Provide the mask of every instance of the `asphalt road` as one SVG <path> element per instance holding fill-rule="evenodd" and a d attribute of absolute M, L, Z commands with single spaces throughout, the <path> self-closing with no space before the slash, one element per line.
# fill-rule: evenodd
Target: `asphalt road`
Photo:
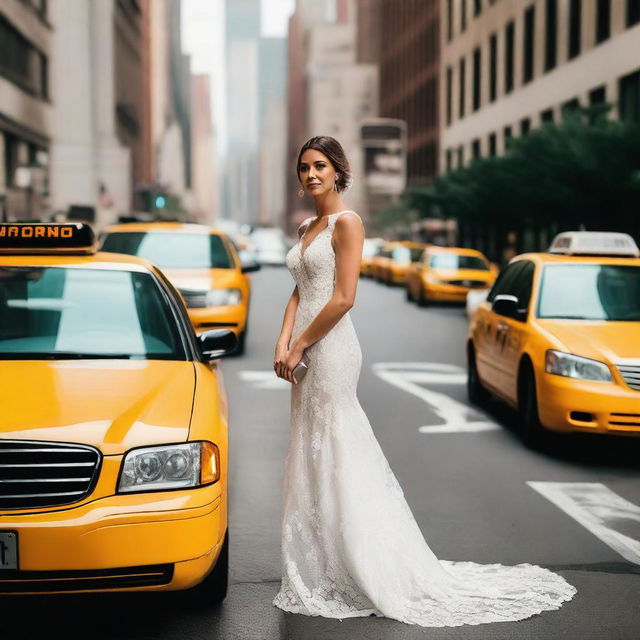
<path fill-rule="evenodd" d="M 382 618 L 327 619 L 285 613 L 271 605 L 280 583 L 280 526 L 282 473 L 289 432 L 289 386 L 272 374 L 273 349 L 293 283 L 285 268 L 266 268 L 253 275 L 253 295 L 246 355 L 224 360 L 223 371 L 230 407 L 230 585 L 227 599 L 219 608 L 201 609 L 177 594 L 0 598 L 0 638 L 34 638 L 58 633 L 68 638 L 205 639 L 369 639 L 394 640 L 418 638 L 629 640 L 640 638 L 640 441 L 583 436 L 554 440 L 544 453 L 528 451 L 517 439 L 517 420 L 511 411 L 494 402 L 485 416 L 467 406 L 464 384 L 464 342 L 468 325 L 462 308 L 454 306 L 417 307 L 405 302 L 403 290 L 361 280 L 352 315 L 362 347 L 364 361 L 357 395 L 429 545 L 440 559 L 512 564 L 531 562 L 561 573 L 579 592 L 561 608 L 521 621 L 449 628 L 421 628 Z"/>

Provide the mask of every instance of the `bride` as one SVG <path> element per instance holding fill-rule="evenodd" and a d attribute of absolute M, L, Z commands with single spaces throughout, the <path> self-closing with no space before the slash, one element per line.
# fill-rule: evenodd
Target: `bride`
<path fill-rule="evenodd" d="M 350 184 L 350 168 L 340 143 L 329 136 L 313 137 L 302 146 L 296 167 L 302 188 L 314 197 L 317 215 L 304 221 L 298 230 L 299 242 L 287 253 L 286 264 L 296 284 L 285 311 L 282 327 L 275 349 L 274 368 L 277 375 L 291 383 L 291 434 L 285 465 L 282 531 L 282 584 L 272 603 L 284 611 L 339 619 L 375 615 L 428 627 L 472 625 L 497 621 L 521 620 L 546 610 L 557 609 L 577 591 L 556 573 L 529 563 L 508 566 L 461 561 L 438 560 L 427 544 L 355 394 L 362 362 L 361 349 L 349 312 L 355 301 L 364 236 L 363 222 L 356 213 L 347 209 L 340 195 Z M 292 371 L 302 359 L 308 366 L 307 374 L 297 383 Z"/>

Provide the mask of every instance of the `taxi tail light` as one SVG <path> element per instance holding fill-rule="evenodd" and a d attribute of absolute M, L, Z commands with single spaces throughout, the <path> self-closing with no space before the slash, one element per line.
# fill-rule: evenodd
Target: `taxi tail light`
<path fill-rule="evenodd" d="M 204 485 L 218 481 L 220 476 L 219 451 L 217 446 L 209 442 L 201 442 L 201 472 L 200 483 Z"/>

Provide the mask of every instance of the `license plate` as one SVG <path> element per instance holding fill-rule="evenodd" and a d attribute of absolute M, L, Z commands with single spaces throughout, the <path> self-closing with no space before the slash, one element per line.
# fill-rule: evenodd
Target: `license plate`
<path fill-rule="evenodd" d="M 0 532 L 0 570 L 5 569 L 18 569 L 17 533 L 13 532 Z"/>

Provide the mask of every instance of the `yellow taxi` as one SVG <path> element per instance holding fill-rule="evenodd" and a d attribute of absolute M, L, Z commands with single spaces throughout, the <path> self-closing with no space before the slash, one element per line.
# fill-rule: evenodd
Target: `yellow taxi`
<path fill-rule="evenodd" d="M 543 442 L 546 431 L 595 433 L 640 436 L 640 252 L 630 235 L 616 233 L 568 232 L 555 237 L 547 253 L 523 254 L 511 260 L 501 273 L 486 300 L 480 304 L 471 319 L 467 345 L 469 399 L 480 404 L 492 393 L 519 410 L 521 434 L 526 445 L 537 446 Z"/>
<path fill-rule="evenodd" d="M 457 247 L 444 247 L 429 245 L 424 251 L 417 262 L 408 270 L 405 286 L 407 300 L 417 302 L 421 307 L 431 302 L 465 302 L 468 292 L 481 289 L 487 289 L 492 286 L 496 278 L 496 269 L 480 251 Z"/>
<path fill-rule="evenodd" d="M 379 281 L 389 285 L 404 284 L 411 266 L 420 259 L 420 256 L 425 248 L 425 243 L 409 241 L 395 241 L 389 245 L 390 253 L 388 258 L 379 268 Z"/>
<path fill-rule="evenodd" d="M 21 594 L 102 591 L 170 591 L 192 589 L 192 596 L 209 602 L 220 601 L 226 595 L 228 566 L 227 502 L 228 407 L 218 359 L 232 352 L 237 338 L 231 330 L 219 329 L 195 335 L 180 295 L 158 268 L 138 257 L 99 252 L 91 228 L 81 223 L 1 223 L 0 228 L 0 464 L 0 594 Z"/>
<path fill-rule="evenodd" d="M 248 328 L 247 323 L 251 290 L 250 280 L 246 273 L 260 268 L 258 263 L 243 265 L 233 244 L 226 234 L 215 228 L 202 225 L 173 222 L 153 222 L 149 223 L 127 223 L 107 227 L 102 233 L 102 250 L 143 257 L 161 268 L 184 297 L 192 324 L 197 333 L 214 328 L 224 328 L 232 330 L 238 337 L 237 355 L 244 353 Z"/>
<path fill-rule="evenodd" d="M 378 255 L 384 243 L 384 240 L 377 238 L 365 238 L 363 247 L 360 270 L 360 275 L 364 277 L 370 276 L 372 275 L 373 261 L 374 257 Z"/>

